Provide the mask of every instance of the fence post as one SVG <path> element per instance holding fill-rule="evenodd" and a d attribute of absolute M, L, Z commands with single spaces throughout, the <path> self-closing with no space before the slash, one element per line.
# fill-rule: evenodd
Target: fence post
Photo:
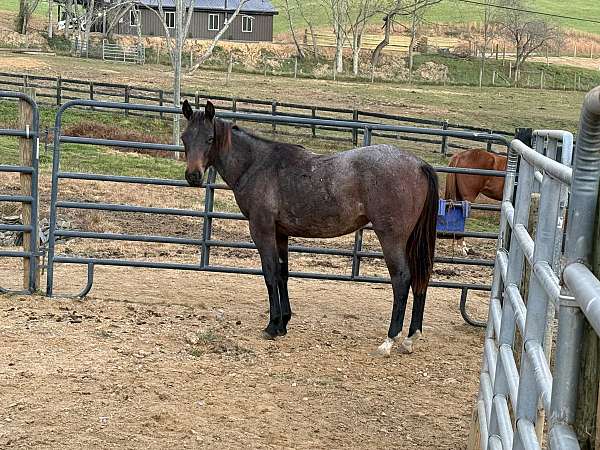
<path fill-rule="evenodd" d="M 125 86 L 124 97 L 124 101 L 125 103 L 129 103 L 130 101 L 130 86 L 128 85 Z M 130 113 L 129 112 L 128 109 L 125 109 L 124 112 L 126 116 Z"/>
<path fill-rule="evenodd" d="M 37 253 L 38 244 L 37 239 L 38 224 L 36 219 L 38 207 L 37 203 L 38 199 L 37 193 L 32 192 L 32 181 L 35 174 L 29 173 L 20 173 L 20 179 L 21 191 L 23 196 L 33 196 L 32 203 L 22 203 L 22 221 L 23 225 L 31 225 L 32 232 L 23 232 L 23 251 Z M 35 256 L 31 258 L 25 257 L 23 260 L 23 285 L 24 289 L 33 291 L 37 290 L 40 284 L 39 258 Z M 31 139 L 37 139 L 37 137 L 28 139 L 26 138 L 19 138 L 20 158 L 21 166 L 34 167 L 38 154 L 33 154 Z M 33 111 L 30 104 L 20 99 L 19 104 L 19 127 L 34 132 L 38 131 L 32 128 L 33 116 Z M 19 91 L 29 96 L 35 101 L 35 89 L 26 87 L 22 87 Z"/>
<path fill-rule="evenodd" d="M 62 100 L 62 78 L 60 75 L 57 77 L 56 86 L 56 102 L 57 106 L 61 106 Z"/>
<path fill-rule="evenodd" d="M 194 98 L 195 107 L 196 109 L 200 109 L 200 99 L 199 92 L 197 91 L 195 91 Z"/>
<path fill-rule="evenodd" d="M 448 136 L 444 135 L 443 137 L 442 135 L 441 151 L 442 155 L 446 156 L 447 155 L 448 143 Z M 448 120 L 444 120 L 442 128 L 444 130 L 448 130 L 449 124 Z"/>
<path fill-rule="evenodd" d="M 358 144 L 358 132 L 357 128 L 353 128 L 352 131 L 352 141 L 354 146 L 357 146 Z M 353 112 L 353 116 L 352 118 L 354 122 L 358 121 L 359 114 L 357 109 L 354 109 Z"/>
<path fill-rule="evenodd" d="M 161 106 L 161 108 L 164 104 L 164 91 L 161 89 L 159 92 L 159 106 Z M 164 114 L 161 110 L 160 115 L 161 120 L 163 117 L 164 119 Z"/>
<path fill-rule="evenodd" d="M 496 70 L 493 70 L 492 77 L 492 83 L 493 87 L 495 85 L 496 77 Z"/>
<path fill-rule="evenodd" d="M 487 146 L 486 147 L 488 152 L 490 152 L 492 151 L 492 147 L 493 145 L 492 141 L 488 140 L 487 142 Z M 489 129 L 488 132 L 489 134 L 493 134 L 493 130 L 491 129 Z"/>
<path fill-rule="evenodd" d="M 540 89 L 543 90 L 544 88 L 544 72 L 542 69 L 540 77 Z"/>
<path fill-rule="evenodd" d="M 277 102 L 273 100 L 271 109 L 272 115 L 272 116 L 276 116 L 277 114 Z M 272 132 L 275 133 L 276 131 L 276 123 L 274 120 L 272 123 Z"/>
<path fill-rule="evenodd" d="M 232 98 L 232 111 L 233 113 L 237 112 L 237 102 L 236 98 Z M 236 124 L 236 119 L 234 118 L 233 117 L 232 123 Z"/>
<path fill-rule="evenodd" d="M 315 119 L 316 117 L 316 108 L 317 107 L 313 106 L 311 108 L 311 115 L 312 119 Z M 316 137 L 316 127 L 314 123 L 311 126 L 312 132 L 312 136 L 315 137 Z"/>
<path fill-rule="evenodd" d="M 294 79 L 297 79 L 298 69 L 298 59 L 296 56 L 294 66 Z"/>

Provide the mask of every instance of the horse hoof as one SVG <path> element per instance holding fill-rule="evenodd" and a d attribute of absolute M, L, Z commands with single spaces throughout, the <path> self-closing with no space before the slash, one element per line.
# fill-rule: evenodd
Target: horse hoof
<path fill-rule="evenodd" d="M 390 356 L 392 347 L 394 343 L 394 339 L 389 338 L 385 338 L 387 339 L 377 348 L 376 354 L 379 356 L 388 357 Z"/>
<path fill-rule="evenodd" d="M 277 336 L 285 336 L 287 333 L 287 329 L 285 328 L 281 328 L 277 330 Z"/>
<path fill-rule="evenodd" d="M 268 330 L 263 330 L 261 334 L 262 338 L 266 340 L 275 340 L 275 339 L 277 336 L 277 334 L 272 334 L 267 331 Z"/>
<path fill-rule="evenodd" d="M 411 354 L 414 352 L 414 348 L 412 339 L 410 339 L 406 338 L 401 344 L 399 349 L 401 353 L 406 354 Z"/>

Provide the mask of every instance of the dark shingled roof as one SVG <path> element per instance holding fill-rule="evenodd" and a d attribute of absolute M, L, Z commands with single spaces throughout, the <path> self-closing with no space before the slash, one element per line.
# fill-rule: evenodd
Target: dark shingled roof
<path fill-rule="evenodd" d="M 236 10 L 239 4 L 240 0 L 194 0 L 194 5 L 195 9 L 210 10 L 226 10 L 232 12 Z M 266 13 L 277 14 L 277 10 L 273 6 L 269 0 L 250 0 L 242 7 L 241 11 L 247 13 L 251 12 L 258 13 Z M 158 7 L 159 0 L 140 0 L 140 3 L 145 5 Z M 175 3 L 175 0 L 162 0 L 163 7 L 170 8 L 174 7 Z"/>

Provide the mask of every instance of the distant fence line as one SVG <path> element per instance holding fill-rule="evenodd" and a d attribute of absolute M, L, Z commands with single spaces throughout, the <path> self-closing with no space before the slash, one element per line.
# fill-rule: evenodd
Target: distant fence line
<path fill-rule="evenodd" d="M 181 98 L 189 98 L 198 109 L 205 98 L 215 101 L 219 109 L 234 112 L 270 114 L 274 116 L 300 117 L 318 119 L 332 119 L 367 123 L 375 120 L 379 123 L 386 122 L 394 125 L 411 124 L 450 130 L 471 131 L 509 136 L 513 136 L 515 132 L 452 123 L 446 120 L 427 119 L 346 108 L 339 108 L 265 100 L 212 95 L 204 91 L 181 92 Z M 168 90 L 124 84 L 35 75 L 0 72 L 0 89 L 14 90 L 18 87 L 31 87 L 36 89 L 36 95 L 40 104 L 47 98 L 50 104 L 60 106 L 66 101 L 79 99 L 156 105 L 160 106 L 173 104 L 173 92 Z M 339 139 L 339 137 L 318 133 L 318 130 L 343 133 L 347 141 L 350 137 L 354 145 L 358 144 L 362 130 L 352 130 L 312 125 L 299 125 L 295 127 L 310 128 L 312 137 L 323 139 Z M 460 144 L 450 143 L 445 135 L 439 139 L 434 139 L 404 136 L 381 132 L 377 136 L 440 145 L 440 153 L 446 155 L 449 148 L 469 148 Z M 153 113 L 139 113 L 125 110 L 124 114 L 148 115 Z M 272 122 L 272 131 L 277 132 L 277 124 Z M 155 114 L 164 119 L 166 113 L 160 112 Z M 492 142 L 487 142 L 488 151 L 492 149 Z"/>

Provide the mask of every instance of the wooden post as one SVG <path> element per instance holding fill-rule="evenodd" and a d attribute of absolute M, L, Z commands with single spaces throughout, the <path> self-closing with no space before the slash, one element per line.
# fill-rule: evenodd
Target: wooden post
<path fill-rule="evenodd" d="M 466 450 L 481 450 L 480 441 L 480 424 L 477 403 L 473 410 L 472 415 L 470 432 L 469 432 Z"/>
<path fill-rule="evenodd" d="M 194 98 L 195 107 L 196 109 L 200 109 L 200 99 L 199 92 L 197 91 L 195 91 Z"/>
<path fill-rule="evenodd" d="M 161 108 L 164 104 L 164 91 L 161 89 L 159 92 L 159 106 L 161 106 Z M 160 115 L 161 120 L 163 117 L 164 119 L 164 114 L 161 110 Z"/>
<path fill-rule="evenodd" d="M 373 63 L 371 66 L 371 83 L 374 83 L 375 69 L 375 67 Z"/>
<path fill-rule="evenodd" d="M 294 79 L 297 79 L 298 71 L 298 59 L 296 56 L 294 64 Z"/>
<path fill-rule="evenodd" d="M 446 156 L 447 155 L 448 143 L 448 136 L 444 135 L 443 137 L 442 135 L 441 151 L 442 155 Z M 447 130 L 449 126 L 449 122 L 446 120 L 444 120 L 442 128 L 443 130 Z"/>
<path fill-rule="evenodd" d="M 544 71 L 542 70 L 540 74 L 540 89 L 544 89 Z"/>
<path fill-rule="evenodd" d="M 574 52 L 573 56 L 576 57 L 577 55 L 577 45 L 575 42 L 574 47 Z"/>
<path fill-rule="evenodd" d="M 316 117 L 316 108 L 317 107 L 313 106 L 311 108 L 311 116 L 314 120 Z M 311 127 L 312 131 L 312 136 L 315 137 L 316 137 L 316 127 L 313 123 Z"/>
<path fill-rule="evenodd" d="M 355 128 L 353 128 L 352 131 L 352 141 L 354 146 L 357 146 L 358 144 L 358 130 Z M 353 111 L 353 115 L 352 120 L 356 122 L 357 121 L 358 121 L 359 114 L 357 109 L 354 109 Z"/>
<path fill-rule="evenodd" d="M 492 77 L 492 85 L 495 85 L 496 77 L 496 70 L 493 70 Z"/>
<path fill-rule="evenodd" d="M 129 103 L 130 99 L 130 86 L 128 85 L 125 86 L 124 95 L 124 101 L 125 103 Z M 130 113 L 129 112 L 126 108 L 124 111 L 124 112 L 126 116 Z"/>
<path fill-rule="evenodd" d="M 273 101 L 271 106 L 272 106 L 271 110 L 272 114 L 272 116 L 276 116 L 277 114 L 277 102 L 275 101 Z M 275 133 L 276 133 L 276 123 L 274 120 L 272 123 L 272 132 Z"/>
<path fill-rule="evenodd" d="M 509 61 L 509 79 L 513 80 L 512 79 L 512 61 Z"/>
<path fill-rule="evenodd" d="M 56 88 L 56 102 L 57 106 L 61 106 L 62 96 L 62 79 L 60 75 L 57 77 Z"/>
<path fill-rule="evenodd" d="M 232 112 L 237 112 L 237 102 L 236 98 L 233 98 L 232 101 Z M 232 123 L 236 124 L 236 120 L 235 117 L 232 121 Z"/>
<path fill-rule="evenodd" d="M 23 258 L 23 288 L 28 289 L 37 290 L 40 285 L 39 258 L 36 257 L 34 263 L 37 269 L 34 275 L 34 280 L 30 280 L 30 273 L 32 260 L 28 258 Z M 32 132 L 33 111 L 30 105 L 25 101 L 19 100 L 19 128 L 26 129 Z M 19 138 L 20 158 L 20 165 L 29 167 L 33 166 L 34 159 L 38 155 L 32 155 L 31 139 L 23 138 Z M 32 174 L 28 173 L 20 173 L 21 194 L 25 196 L 32 196 Z M 32 216 L 32 203 L 22 203 L 22 221 L 23 225 L 30 225 L 34 228 L 38 227 L 38 223 L 33 223 Z M 36 250 L 37 244 L 32 250 L 31 245 L 31 233 L 23 232 L 23 250 L 27 252 Z M 22 87 L 20 91 L 35 100 L 35 89 L 26 87 Z"/>

